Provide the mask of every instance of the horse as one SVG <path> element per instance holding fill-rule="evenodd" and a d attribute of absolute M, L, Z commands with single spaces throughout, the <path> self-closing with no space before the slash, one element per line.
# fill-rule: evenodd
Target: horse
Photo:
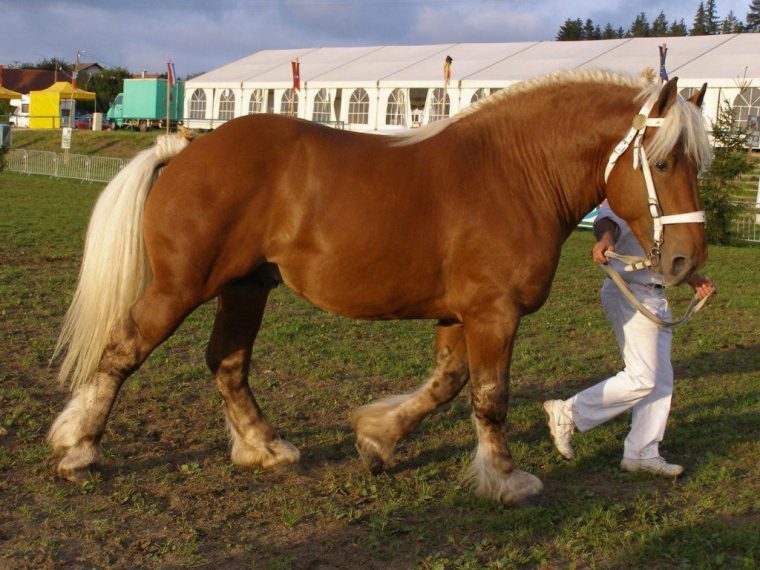
<path fill-rule="evenodd" d="M 123 383 L 198 305 L 215 298 L 219 301 L 205 359 L 223 398 L 233 464 L 269 468 L 298 462 L 301 453 L 277 433 L 260 408 L 248 384 L 250 358 L 270 290 L 281 283 L 323 310 L 354 319 L 429 319 L 435 321 L 435 366 L 430 379 L 415 391 L 371 402 L 351 413 L 357 451 L 372 474 L 393 464 L 395 444 L 432 412 L 454 398 L 469 380 L 477 444 L 467 475 L 475 493 L 510 506 L 529 501 L 543 492 L 541 480 L 515 466 L 506 438 L 510 358 L 520 318 L 541 308 L 549 294 L 563 243 L 585 213 L 607 197 L 614 210 L 627 221 L 645 250 L 656 252 L 656 266 L 669 286 L 678 284 L 706 261 L 705 226 L 687 221 L 666 226 L 662 244 L 652 241 L 655 214 L 677 215 L 698 209 L 697 174 L 711 149 L 699 109 L 706 85 L 688 101 L 677 94 L 677 77 L 663 84 L 597 70 L 559 73 L 526 81 L 482 100 L 456 116 L 395 136 L 342 131 L 301 120 L 266 114 L 240 117 L 191 142 L 172 134 L 138 155 L 102 192 L 91 215 L 77 287 L 55 351 L 65 353 L 58 378 L 71 384 L 71 398 L 47 434 L 61 478 L 82 482 L 102 459 L 99 448 L 111 408 Z M 648 153 L 660 203 L 652 206 L 632 148 L 621 148 L 635 116 L 653 127 L 636 131 Z M 613 153 L 618 164 L 605 174 Z"/>

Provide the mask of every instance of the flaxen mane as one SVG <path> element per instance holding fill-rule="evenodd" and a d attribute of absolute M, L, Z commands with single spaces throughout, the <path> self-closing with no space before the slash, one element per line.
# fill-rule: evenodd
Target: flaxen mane
<path fill-rule="evenodd" d="M 634 100 L 641 106 L 648 99 L 658 97 L 662 85 L 658 82 L 653 83 L 646 78 L 618 74 L 603 70 L 582 70 L 580 71 L 561 71 L 548 75 L 520 82 L 480 100 L 452 117 L 434 122 L 419 129 L 401 133 L 393 137 L 393 144 L 397 146 L 412 145 L 434 137 L 445 130 L 451 125 L 479 112 L 505 102 L 515 95 L 539 89 L 576 83 L 602 83 L 624 87 L 639 89 L 639 93 Z M 667 114 L 665 123 L 659 128 L 648 144 L 647 149 L 650 162 L 655 162 L 666 157 L 681 139 L 688 157 L 697 165 L 704 167 L 709 164 L 712 152 L 702 115 L 699 109 L 679 95 L 676 102 Z"/>

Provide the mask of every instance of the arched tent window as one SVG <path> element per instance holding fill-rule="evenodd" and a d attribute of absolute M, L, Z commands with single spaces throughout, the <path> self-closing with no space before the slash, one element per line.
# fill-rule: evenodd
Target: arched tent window
<path fill-rule="evenodd" d="M 191 94 L 190 107 L 190 119 L 204 119 L 206 111 L 206 95 L 204 89 L 197 89 Z"/>
<path fill-rule="evenodd" d="M 698 91 L 698 88 L 692 87 L 688 87 L 680 90 L 679 93 L 683 99 L 688 100 L 694 93 Z"/>
<path fill-rule="evenodd" d="M 386 115 L 386 125 L 397 126 L 406 126 L 406 115 L 407 111 L 406 106 L 406 98 L 405 93 L 402 89 L 398 88 L 392 91 L 388 100 Z"/>
<path fill-rule="evenodd" d="M 322 88 L 318 91 L 315 98 L 312 120 L 316 122 L 329 122 L 331 119 L 330 98 L 327 89 Z"/>
<path fill-rule="evenodd" d="M 367 125 L 369 120 L 369 97 L 365 89 L 360 88 L 353 91 L 350 97 L 348 112 L 348 122 L 351 124 Z"/>
<path fill-rule="evenodd" d="M 476 103 L 479 100 L 489 95 L 489 93 L 488 89 L 483 88 L 479 88 L 473 95 L 470 102 L 472 104 Z"/>
<path fill-rule="evenodd" d="M 234 118 L 235 110 L 235 96 L 231 89 L 226 89 L 221 93 L 218 114 L 218 119 L 223 120 L 228 120 Z"/>
<path fill-rule="evenodd" d="M 754 130 L 758 130 L 758 118 L 760 115 L 760 88 L 752 87 L 754 88 L 747 88 L 741 91 L 734 100 L 733 105 L 736 116 L 736 122 L 738 127 Z"/>
<path fill-rule="evenodd" d="M 265 110 L 265 98 L 263 89 L 255 89 L 251 94 L 249 102 L 249 106 L 248 113 L 251 114 L 263 113 Z"/>
<path fill-rule="evenodd" d="M 437 88 L 432 91 L 430 100 L 429 123 L 446 118 L 450 113 L 450 98 L 447 92 L 445 95 L 445 102 L 444 99 L 444 88 Z"/>
<path fill-rule="evenodd" d="M 294 117 L 298 115 L 298 93 L 293 91 L 293 89 L 287 89 L 283 94 L 281 99 L 280 114 Z"/>

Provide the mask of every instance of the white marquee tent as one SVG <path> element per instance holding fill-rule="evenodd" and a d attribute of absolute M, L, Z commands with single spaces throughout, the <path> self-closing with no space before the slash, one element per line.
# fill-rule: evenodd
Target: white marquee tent
<path fill-rule="evenodd" d="M 559 70 L 597 68 L 637 75 L 647 68 L 659 69 L 658 44 L 667 43 L 667 68 L 670 76 L 678 76 L 682 94 L 708 83 L 704 107 L 705 120 L 714 121 L 721 101 L 726 100 L 737 107 L 743 124 L 756 123 L 760 108 L 760 33 L 666 38 L 636 38 L 575 42 L 546 41 L 486 44 L 467 43 L 429 45 L 263 50 L 187 81 L 185 91 L 186 125 L 192 128 L 215 128 L 229 119 L 251 113 L 264 112 L 282 113 L 362 131 L 391 131 L 417 126 L 457 112 L 483 96 L 523 80 Z M 301 89 L 294 93 L 290 62 L 297 59 L 300 64 Z M 443 64 L 447 55 L 453 58 L 451 82 L 444 92 Z"/>

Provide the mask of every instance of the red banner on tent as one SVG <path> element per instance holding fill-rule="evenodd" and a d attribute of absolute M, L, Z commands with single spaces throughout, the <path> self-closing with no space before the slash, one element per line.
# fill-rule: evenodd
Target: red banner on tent
<path fill-rule="evenodd" d="M 291 62 L 292 71 L 293 79 L 293 91 L 300 91 L 300 63 L 296 60 Z"/>
<path fill-rule="evenodd" d="M 176 77 L 175 66 L 173 62 L 169 61 L 167 64 L 167 80 L 170 88 L 173 87 L 176 81 Z"/>

